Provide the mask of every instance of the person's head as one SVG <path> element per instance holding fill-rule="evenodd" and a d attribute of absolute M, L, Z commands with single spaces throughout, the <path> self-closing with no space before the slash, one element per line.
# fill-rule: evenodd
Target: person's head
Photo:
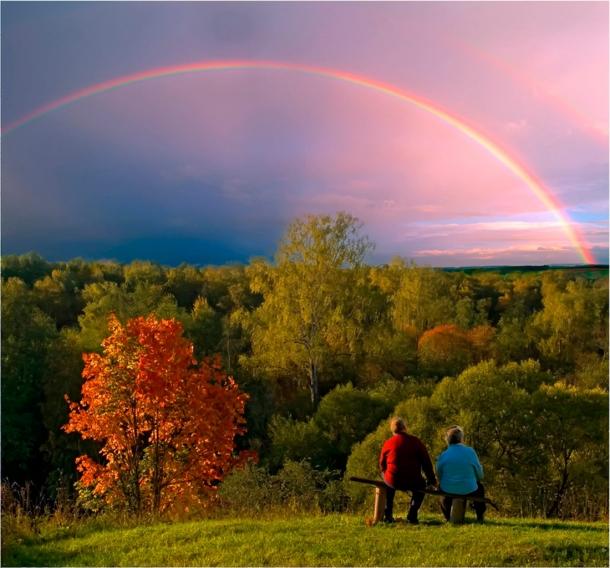
<path fill-rule="evenodd" d="M 451 427 L 447 429 L 445 437 L 448 445 L 463 443 L 464 439 L 464 432 L 461 427 L 456 425 Z"/>
<path fill-rule="evenodd" d="M 396 434 L 402 432 L 406 432 L 406 426 L 405 422 L 402 418 L 398 417 L 394 417 L 393 419 L 392 417 L 390 424 L 390 428 L 393 434 Z"/>

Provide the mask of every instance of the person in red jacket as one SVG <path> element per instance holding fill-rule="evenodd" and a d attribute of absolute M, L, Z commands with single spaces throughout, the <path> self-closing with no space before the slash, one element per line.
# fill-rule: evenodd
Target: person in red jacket
<path fill-rule="evenodd" d="M 411 491 L 412 497 L 407 517 L 408 523 L 418 524 L 418 511 L 424 499 L 425 494 L 419 490 L 426 489 L 426 483 L 422 475 L 422 469 L 426 477 L 427 484 L 433 486 L 437 483 L 431 459 L 423 442 L 415 436 L 407 434 L 405 422 L 402 418 L 395 417 L 391 420 L 390 427 L 393 434 L 383 445 L 379 462 L 382 474 L 387 487 L 387 498 L 384 518 L 385 522 L 394 522 L 393 513 L 393 503 L 396 490 Z"/>

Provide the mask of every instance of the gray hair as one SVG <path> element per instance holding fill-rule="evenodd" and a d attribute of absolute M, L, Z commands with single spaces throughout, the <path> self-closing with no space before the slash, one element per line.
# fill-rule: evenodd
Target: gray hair
<path fill-rule="evenodd" d="M 402 418 L 398 417 L 393 417 L 390 423 L 390 427 L 391 431 L 395 434 L 399 432 L 406 432 L 406 426 L 405 422 Z"/>
<path fill-rule="evenodd" d="M 445 438 L 448 445 L 457 444 L 462 443 L 464 439 L 464 432 L 461 427 L 456 425 L 451 427 L 447 429 Z"/>

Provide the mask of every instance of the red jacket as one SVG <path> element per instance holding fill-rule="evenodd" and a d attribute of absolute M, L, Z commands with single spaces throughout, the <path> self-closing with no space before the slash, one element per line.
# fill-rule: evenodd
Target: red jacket
<path fill-rule="evenodd" d="M 422 475 L 423 471 L 429 484 L 436 485 L 436 479 L 432 463 L 427 450 L 423 443 L 416 437 L 403 432 L 399 432 L 386 441 L 383 445 L 379 461 L 381 470 L 383 472 L 385 481 L 391 486 L 398 489 L 412 487 L 420 487 L 425 484 Z"/>

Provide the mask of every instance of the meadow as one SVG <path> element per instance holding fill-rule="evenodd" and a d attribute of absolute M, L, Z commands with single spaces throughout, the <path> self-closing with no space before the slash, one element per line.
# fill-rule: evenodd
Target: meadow
<path fill-rule="evenodd" d="M 471 523 L 457 526 L 441 523 L 438 515 L 423 514 L 417 527 L 403 523 L 366 527 L 363 516 L 343 514 L 301 515 L 251 519 L 212 519 L 174 523 L 156 521 L 145 525 L 117 528 L 115 523 L 104 523 L 99 520 L 60 528 L 40 528 L 40 533 L 4 544 L 2 566 L 608 566 L 608 524 L 600 522 L 566 522 L 535 519 L 492 518 L 482 525 Z"/>

